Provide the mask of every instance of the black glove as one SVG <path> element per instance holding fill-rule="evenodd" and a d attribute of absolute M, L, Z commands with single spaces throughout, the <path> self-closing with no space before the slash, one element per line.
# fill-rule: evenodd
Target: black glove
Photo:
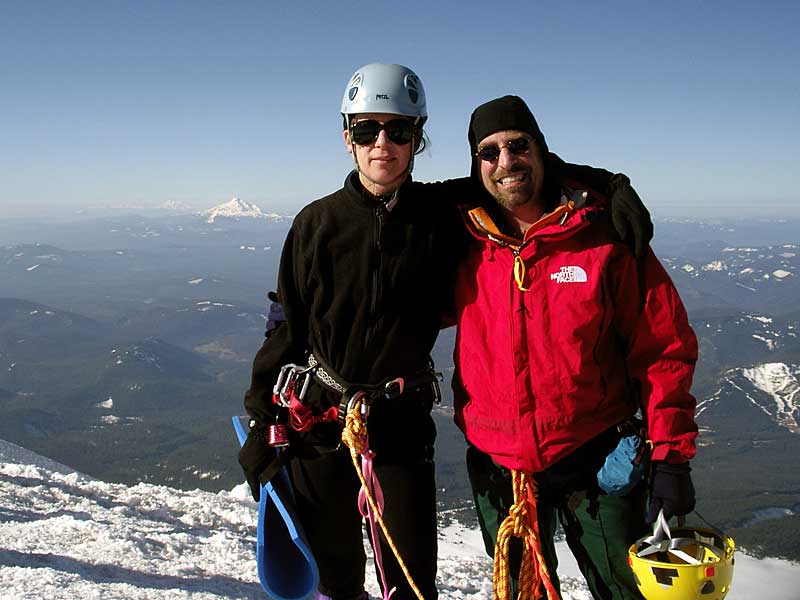
<path fill-rule="evenodd" d="M 270 301 L 269 312 L 266 327 L 265 337 L 268 339 L 275 331 L 280 326 L 285 323 L 285 316 L 282 305 L 278 300 L 277 292 L 271 291 L 266 295 Z"/>
<path fill-rule="evenodd" d="M 267 430 L 263 425 L 255 424 L 250 430 L 246 441 L 239 451 L 238 460 L 243 470 L 253 497 L 257 503 L 260 499 L 261 484 L 258 477 L 275 458 L 275 449 L 267 442 Z"/>
<path fill-rule="evenodd" d="M 649 243 L 653 236 L 653 225 L 649 212 L 631 185 L 628 177 L 622 174 L 616 174 L 611 178 L 606 191 L 610 199 L 611 212 L 613 225 L 622 240 L 630 245 L 637 258 L 643 258 L 646 254 Z"/>
<path fill-rule="evenodd" d="M 673 464 L 659 461 L 653 463 L 654 470 L 649 508 L 646 519 L 648 524 L 652 524 L 656 519 L 660 510 L 664 510 L 664 517 L 668 520 L 673 516 L 679 516 L 686 515 L 695 508 L 695 492 L 690 473 L 691 469 L 688 463 Z"/>

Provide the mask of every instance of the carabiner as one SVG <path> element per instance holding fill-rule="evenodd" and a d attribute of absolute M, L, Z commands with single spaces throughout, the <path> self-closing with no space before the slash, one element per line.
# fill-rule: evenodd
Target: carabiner
<path fill-rule="evenodd" d="M 289 363 L 281 367 L 278 377 L 274 386 L 273 387 L 273 398 L 277 398 L 280 405 L 287 408 L 290 406 L 289 401 L 286 396 L 292 377 L 287 375 L 290 371 L 294 371 L 297 367 L 297 365 L 293 363 Z"/>

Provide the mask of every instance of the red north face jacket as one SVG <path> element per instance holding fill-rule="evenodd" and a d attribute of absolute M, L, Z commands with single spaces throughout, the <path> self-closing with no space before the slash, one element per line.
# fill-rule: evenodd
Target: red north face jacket
<path fill-rule="evenodd" d="M 689 391 L 697 355 L 697 342 L 674 284 L 651 250 L 643 264 L 637 263 L 627 246 L 618 241 L 605 219 L 591 219 L 602 214 L 595 208 L 574 209 L 563 205 L 529 229 L 523 242 L 502 235 L 482 208 L 464 212 L 467 225 L 477 240 L 457 274 L 456 293 L 458 331 L 455 352 L 456 375 L 454 381 L 456 422 L 471 443 L 507 468 L 539 473 L 602 432 L 634 415 L 640 403 L 647 421 L 649 437 L 654 443 L 653 459 L 680 463 L 694 457 L 697 428 L 694 419 L 696 401 Z"/>

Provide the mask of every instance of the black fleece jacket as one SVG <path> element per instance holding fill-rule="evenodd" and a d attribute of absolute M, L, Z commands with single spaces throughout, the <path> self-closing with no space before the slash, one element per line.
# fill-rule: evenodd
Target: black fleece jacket
<path fill-rule="evenodd" d="M 467 179 L 431 184 L 406 181 L 399 190 L 397 203 L 388 211 L 384 203 L 364 192 L 354 171 L 347 177 L 343 188 L 306 206 L 295 218 L 284 245 L 279 271 L 278 292 L 288 321 L 264 342 L 254 361 L 251 386 L 244 398 L 249 414 L 264 423 L 275 417 L 270 393 L 280 367 L 288 362 L 303 364 L 310 349 L 346 381 L 356 384 L 375 384 L 391 377 L 410 375 L 424 369 L 442 323 L 442 316 L 450 304 L 455 266 L 463 253 L 465 238 L 455 206 L 459 196 L 471 188 Z"/>

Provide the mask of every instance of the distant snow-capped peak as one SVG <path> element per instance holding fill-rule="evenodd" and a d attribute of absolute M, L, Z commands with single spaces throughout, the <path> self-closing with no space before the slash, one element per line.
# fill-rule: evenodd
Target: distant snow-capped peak
<path fill-rule="evenodd" d="M 249 218 L 278 220 L 283 218 L 281 216 L 273 213 L 268 214 L 263 212 L 258 206 L 235 197 L 231 200 L 200 213 L 200 215 L 206 218 L 206 222 L 212 223 L 218 218 Z"/>
<path fill-rule="evenodd" d="M 191 207 L 186 203 L 179 200 L 169 200 L 157 206 L 159 209 L 168 211 L 172 212 L 176 212 L 186 214 L 193 212 Z"/>

